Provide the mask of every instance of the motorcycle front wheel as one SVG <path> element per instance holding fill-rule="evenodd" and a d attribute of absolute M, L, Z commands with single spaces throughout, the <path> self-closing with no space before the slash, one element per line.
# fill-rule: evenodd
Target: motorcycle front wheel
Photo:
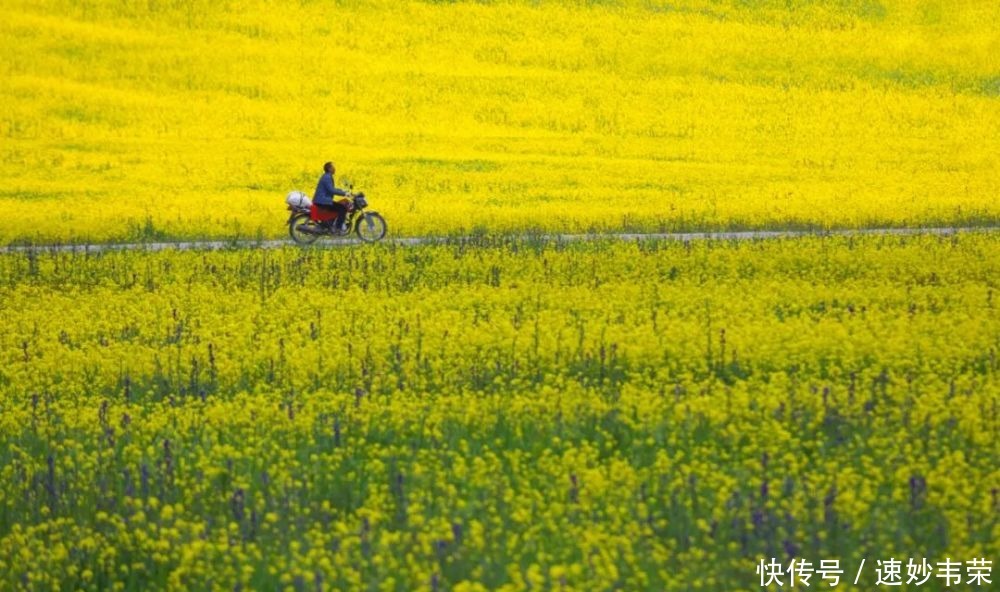
<path fill-rule="evenodd" d="M 365 242 L 375 242 L 382 239 L 387 234 L 387 226 L 386 222 L 382 216 L 375 212 L 363 212 L 355 222 L 355 232 L 360 239 Z"/>
<path fill-rule="evenodd" d="M 308 245 L 314 243 L 319 237 L 321 233 L 321 229 L 318 224 L 311 220 L 309 214 L 302 213 L 294 216 L 289 223 L 289 232 L 290 236 L 295 243 L 302 245 Z"/>

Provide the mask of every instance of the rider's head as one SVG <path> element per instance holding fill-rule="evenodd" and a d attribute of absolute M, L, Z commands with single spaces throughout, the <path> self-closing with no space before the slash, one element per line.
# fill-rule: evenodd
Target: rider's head
<path fill-rule="evenodd" d="M 327 162 L 323 165 L 323 169 L 325 173 L 333 174 L 335 172 L 335 168 L 333 163 L 331 162 Z"/>

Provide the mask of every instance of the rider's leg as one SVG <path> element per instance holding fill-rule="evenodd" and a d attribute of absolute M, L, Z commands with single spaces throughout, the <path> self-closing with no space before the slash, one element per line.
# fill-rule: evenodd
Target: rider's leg
<path fill-rule="evenodd" d="M 337 212 L 338 216 L 335 222 L 335 228 L 340 229 L 344 227 L 346 217 L 347 209 L 345 205 L 338 203 L 334 203 L 334 208 Z"/>

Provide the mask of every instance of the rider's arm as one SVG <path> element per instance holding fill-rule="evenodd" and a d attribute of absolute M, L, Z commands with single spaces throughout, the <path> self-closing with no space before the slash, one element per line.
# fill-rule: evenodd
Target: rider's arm
<path fill-rule="evenodd" d="M 335 187 L 332 177 L 328 175 L 325 175 L 322 180 L 323 185 L 324 189 L 328 195 L 335 196 L 346 196 L 347 192 L 342 189 Z"/>
<path fill-rule="evenodd" d="M 334 185 L 333 180 L 331 176 L 327 174 L 322 176 L 320 183 L 321 187 L 323 191 L 326 195 L 339 195 L 338 190 Z"/>

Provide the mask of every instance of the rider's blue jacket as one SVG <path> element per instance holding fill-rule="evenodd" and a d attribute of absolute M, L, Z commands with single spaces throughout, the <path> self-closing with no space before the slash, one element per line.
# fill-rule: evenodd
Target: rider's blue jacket
<path fill-rule="evenodd" d="M 325 173 L 320 178 L 312 200 L 314 204 L 321 205 L 333 205 L 333 196 L 344 196 L 348 193 L 339 188 L 336 188 L 334 184 L 333 175 L 329 173 Z"/>

